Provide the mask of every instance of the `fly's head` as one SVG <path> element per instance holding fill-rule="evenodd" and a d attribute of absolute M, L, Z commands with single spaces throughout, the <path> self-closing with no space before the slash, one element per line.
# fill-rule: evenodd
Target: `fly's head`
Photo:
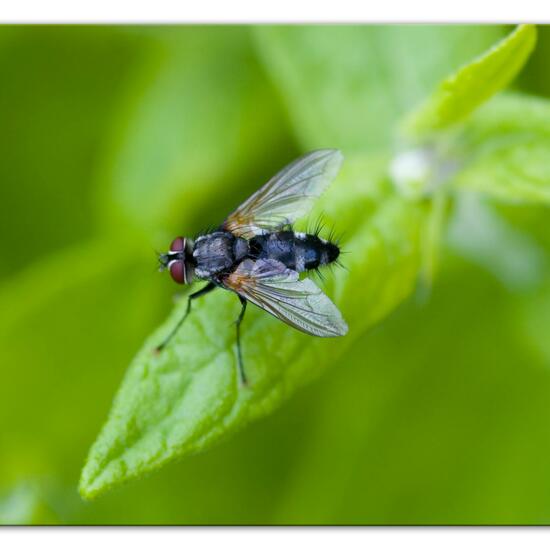
<path fill-rule="evenodd" d="M 179 284 L 188 284 L 192 282 L 194 273 L 193 248 L 193 240 L 182 237 L 176 237 L 172 242 L 167 253 L 159 255 L 160 271 L 169 270 L 171 276 L 174 281 Z"/>

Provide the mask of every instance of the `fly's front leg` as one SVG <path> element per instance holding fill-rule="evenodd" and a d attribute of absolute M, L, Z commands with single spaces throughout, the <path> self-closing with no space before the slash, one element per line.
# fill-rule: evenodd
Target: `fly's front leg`
<path fill-rule="evenodd" d="M 247 303 L 246 299 L 239 295 L 239 297 L 242 307 L 239 316 L 236 321 L 236 339 L 237 349 L 238 363 L 239 373 L 242 385 L 247 385 L 247 380 L 245 372 L 244 367 L 242 356 L 240 336 L 240 326 L 245 314 Z"/>
<path fill-rule="evenodd" d="M 155 351 L 158 353 L 162 351 L 179 329 L 189 314 L 191 310 L 191 302 L 195 299 L 206 294 L 216 288 L 216 286 L 213 282 L 209 282 L 206 286 L 196 292 L 192 294 L 188 298 L 187 305 L 185 313 L 172 330 L 160 345 L 155 348 Z"/>

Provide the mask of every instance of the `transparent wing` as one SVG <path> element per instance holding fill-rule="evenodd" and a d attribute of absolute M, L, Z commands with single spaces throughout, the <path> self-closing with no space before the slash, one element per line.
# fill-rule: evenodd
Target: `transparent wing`
<path fill-rule="evenodd" d="M 340 336 L 347 333 L 348 328 L 339 311 L 329 298 L 309 279 L 299 280 L 298 273 L 285 267 L 282 263 L 275 260 L 246 260 L 222 282 L 225 287 L 236 292 L 259 307 L 300 331 L 317 336 L 326 337 Z"/>
<path fill-rule="evenodd" d="M 223 227 L 238 236 L 249 238 L 257 234 L 276 229 L 293 222 L 306 214 L 311 208 L 314 202 L 323 192 L 335 177 L 339 170 L 343 159 L 341 152 L 335 149 L 322 149 L 308 153 L 283 169 L 246 201 L 225 220 Z"/>

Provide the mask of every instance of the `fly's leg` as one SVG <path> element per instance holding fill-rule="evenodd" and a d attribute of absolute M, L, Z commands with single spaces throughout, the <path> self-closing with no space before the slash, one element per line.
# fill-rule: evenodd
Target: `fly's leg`
<path fill-rule="evenodd" d="M 158 353 L 162 351 L 179 329 L 189 314 L 191 310 L 191 306 L 192 300 L 204 295 L 216 288 L 216 284 L 209 282 L 206 286 L 196 292 L 192 294 L 188 297 L 187 306 L 185 313 L 172 330 L 160 345 L 155 348 L 155 351 Z"/>
<path fill-rule="evenodd" d="M 242 356 L 240 336 L 240 326 L 245 314 L 247 303 L 246 299 L 239 295 L 239 297 L 242 307 L 239 316 L 236 321 L 236 339 L 237 349 L 238 363 L 239 373 L 242 385 L 246 385 L 247 381 Z"/>

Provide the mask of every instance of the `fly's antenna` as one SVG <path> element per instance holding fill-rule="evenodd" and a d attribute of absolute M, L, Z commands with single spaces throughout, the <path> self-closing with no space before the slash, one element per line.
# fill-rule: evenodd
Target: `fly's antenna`
<path fill-rule="evenodd" d="M 154 271 L 163 272 L 166 268 L 167 270 L 167 255 L 153 248 L 153 251 L 156 257 L 158 264 L 157 268 L 156 266 L 154 270 Z"/>

